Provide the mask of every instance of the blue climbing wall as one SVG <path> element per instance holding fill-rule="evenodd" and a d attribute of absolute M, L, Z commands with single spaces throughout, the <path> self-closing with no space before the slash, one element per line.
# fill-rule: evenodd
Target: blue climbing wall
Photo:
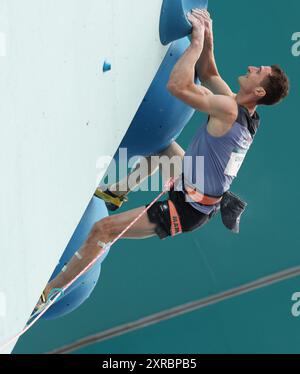
<path fill-rule="evenodd" d="M 160 37 L 162 44 L 166 45 L 174 41 L 182 38 L 191 33 L 191 25 L 187 17 L 187 13 L 194 9 L 194 8 L 207 9 L 208 4 L 208 0 L 164 0 L 162 6 L 160 22 Z"/>
<path fill-rule="evenodd" d="M 97 263 L 86 273 L 73 284 L 66 292 L 65 296 L 57 302 L 47 311 L 43 317 L 45 319 L 51 319 L 58 318 L 70 313 L 76 309 L 87 299 L 88 299 L 96 285 L 100 275 L 101 269 L 101 265 L 108 253 L 108 251 L 104 257 L 99 259 Z M 93 198 L 88 207 L 71 239 L 56 268 L 52 275 L 51 280 L 55 278 L 61 271 L 64 265 L 68 263 L 76 251 L 78 251 L 87 238 L 94 224 L 101 219 L 107 216 L 108 214 L 105 204 L 100 200 L 94 197 Z"/>
<path fill-rule="evenodd" d="M 119 148 L 127 148 L 129 158 L 136 155 L 147 156 L 158 153 L 170 145 L 179 135 L 194 114 L 194 110 L 170 94 L 167 89 L 167 85 L 172 69 L 184 52 L 190 43 L 187 37 L 173 43 L 170 47 L 167 54 L 160 67 L 133 120 Z"/>

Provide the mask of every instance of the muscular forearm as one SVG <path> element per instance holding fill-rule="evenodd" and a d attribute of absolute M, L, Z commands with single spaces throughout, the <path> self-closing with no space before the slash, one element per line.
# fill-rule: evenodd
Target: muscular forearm
<path fill-rule="evenodd" d="M 203 43 L 197 43 L 199 44 L 192 43 L 177 63 L 172 71 L 168 85 L 169 89 L 175 87 L 179 88 L 183 88 L 188 86 L 194 83 L 195 75 L 195 70 L 196 64 L 200 57 L 203 49 Z"/>
<path fill-rule="evenodd" d="M 214 55 L 214 53 L 213 49 L 209 48 L 204 48 L 202 53 L 196 64 L 196 73 L 200 80 L 204 83 L 208 80 L 213 76 L 218 76 L 219 74 Z"/>

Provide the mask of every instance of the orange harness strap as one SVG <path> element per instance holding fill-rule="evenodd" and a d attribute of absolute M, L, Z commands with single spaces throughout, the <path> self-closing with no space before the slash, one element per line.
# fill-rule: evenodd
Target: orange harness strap
<path fill-rule="evenodd" d="M 211 197 L 203 194 L 199 192 L 194 189 L 187 186 L 185 186 L 185 190 L 188 196 L 194 201 L 203 205 L 210 206 L 212 206 L 220 203 L 221 202 L 223 197 Z"/>
<path fill-rule="evenodd" d="M 176 208 L 174 204 L 171 200 L 168 200 L 169 210 L 170 214 L 171 228 L 171 235 L 174 236 L 183 232 L 181 223 L 179 215 Z"/>

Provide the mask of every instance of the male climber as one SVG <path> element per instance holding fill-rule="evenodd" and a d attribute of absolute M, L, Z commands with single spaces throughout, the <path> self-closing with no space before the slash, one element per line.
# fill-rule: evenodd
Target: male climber
<path fill-rule="evenodd" d="M 260 105 L 272 105 L 279 102 L 288 95 L 289 87 L 288 78 L 279 66 L 248 67 L 247 75 L 239 77 L 240 91 L 235 95 L 219 74 L 214 57 L 212 22 L 207 11 L 195 9 L 188 16 L 193 28 L 191 44 L 173 69 L 168 85 L 168 90 L 182 101 L 209 116 L 206 124 L 199 128 L 185 155 L 193 157 L 204 156 L 204 185 L 195 185 L 197 171 L 194 164 L 190 167 L 184 168 L 184 173 L 177 180 L 176 188 L 171 189 L 167 200 L 155 203 L 122 237 L 127 239 L 148 238 L 156 235 L 162 239 L 181 233 L 192 231 L 201 227 L 209 221 L 219 209 L 223 209 L 225 224 L 237 232 L 240 214 L 244 207 L 241 201 L 228 191 L 252 143 L 260 122 L 256 109 Z M 48 284 L 43 294 L 45 301 L 51 289 L 62 288 L 84 269 L 111 242 L 145 210 L 144 206 L 139 208 L 105 218 L 95 224 L 86 241 L 59 275 Z M 165 152 L 171 156 L 176 154 L 183 158 L 183 150 L 175 143 Z M 195 83 L 195 69 L 203 85 L 198 87 Z M 116 208 L 121 201 L 118 195 L 108 194 L 117 199 Z"/>

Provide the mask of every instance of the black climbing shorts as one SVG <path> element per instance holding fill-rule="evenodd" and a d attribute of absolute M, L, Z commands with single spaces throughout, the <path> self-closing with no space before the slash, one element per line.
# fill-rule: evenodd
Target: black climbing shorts
<path fill-rule="evenodd" d="M 200 228 L 207 223 L 215 214 L 215 212 L 209 215 L 203 213 L 192 207 L 192 205 L 185 201 L 185 196 L 184 192 L 171 190 L 169 196 L 168 200 L 156 202 L 148 211 L 148 215 L 150 222 L 156 224 L 156 233 L 160 239 L 164 239 L 170 236 L 174 236 L 181 233 L 190 232 Z"/>

